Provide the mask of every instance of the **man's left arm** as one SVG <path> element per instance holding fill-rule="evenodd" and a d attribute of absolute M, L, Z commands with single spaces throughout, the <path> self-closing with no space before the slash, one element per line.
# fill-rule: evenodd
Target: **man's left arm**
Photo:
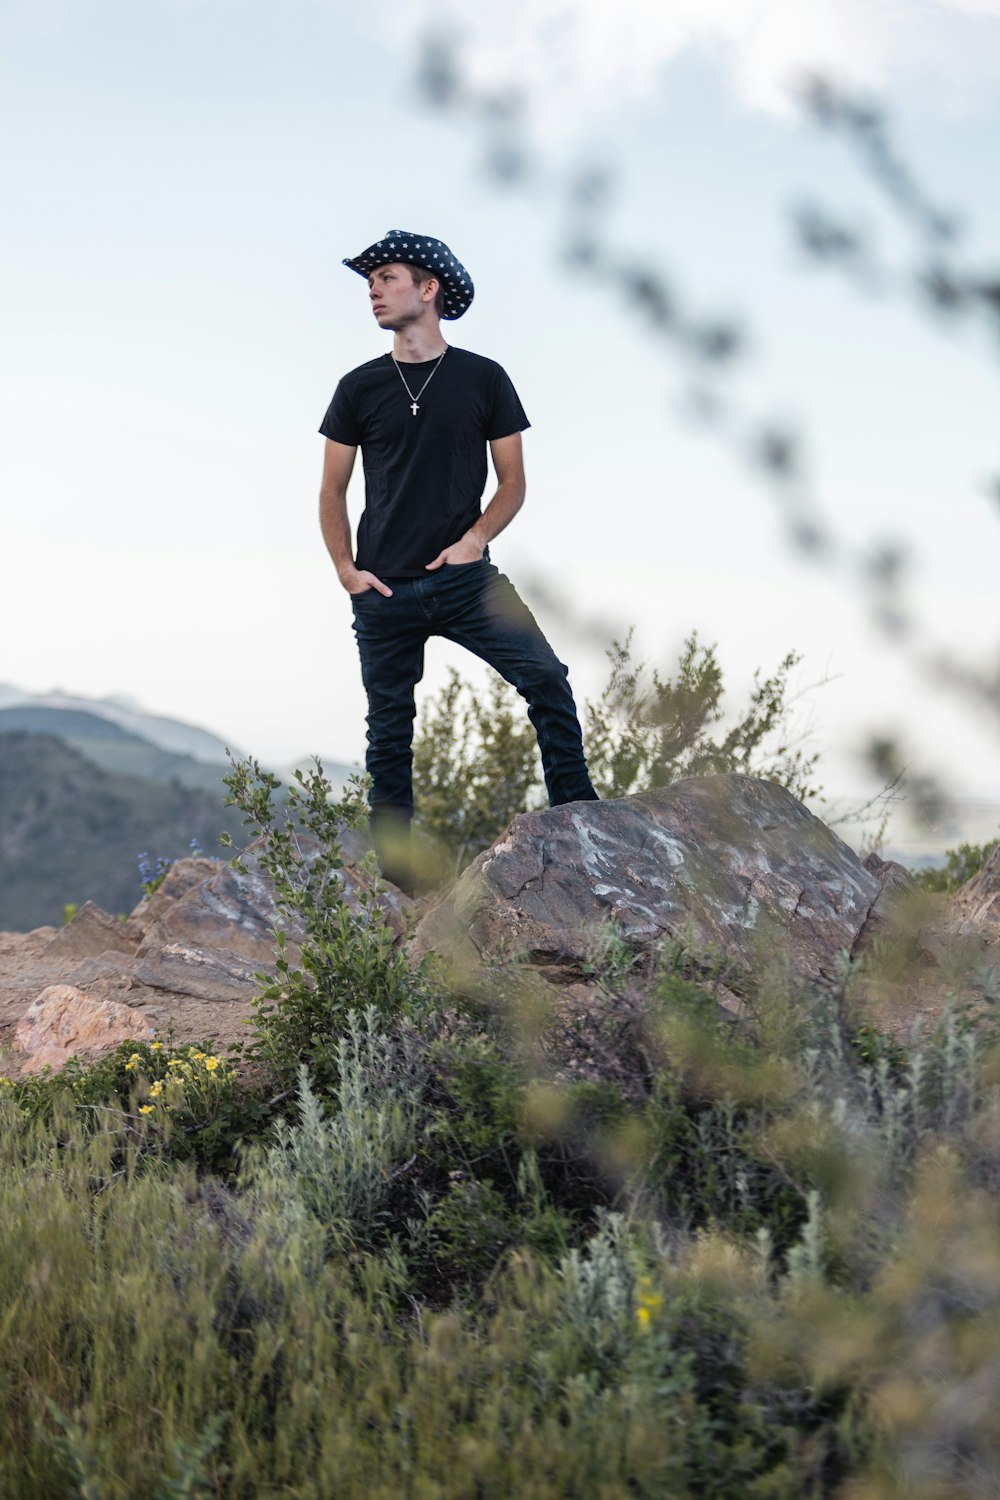
<path fill-rule="evenodd" d="M 426 567 L 434 571 L 444 565 L 473 562 L 480 559 L 486 546 L 509 524 L 524 502 L 526 486 L 521 432 L 490 441 L 491 455 L 498 482 L 497 490 L 482 514 L 470 529 L 455 543 L 445 549 Z"/>

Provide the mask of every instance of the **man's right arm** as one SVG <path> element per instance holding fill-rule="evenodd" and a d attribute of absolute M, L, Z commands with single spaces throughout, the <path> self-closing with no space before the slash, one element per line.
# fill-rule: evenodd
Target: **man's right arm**
<path fill-rule="evenodd" d="M 343 587 L 353 596 L 373 588 L 386 596 L 391 596 L 392 590 L 368 570 L 359 570 L 354 563 L 350 525 L 347 510 L 347 489 L 356 458 L 357 448 L 326 439 L 323 473 L 320 496 L 320 523 L 323 537 Z"/>

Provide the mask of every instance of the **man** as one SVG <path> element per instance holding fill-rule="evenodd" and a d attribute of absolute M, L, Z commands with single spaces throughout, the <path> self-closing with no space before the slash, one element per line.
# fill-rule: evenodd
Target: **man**
<path fill-rule="evenodd" d="M 344 264 L 367 279 L 372 314 L 381 329 L 393 332 L 393 349 L 341 378 L 320 429 L 326 440 L 320 507 L 322 533 L 342 584 L 351 596 L 364 685 L 369 702 L 367 759 L 372 831 L 385 876 L 412 891 L 408 836 L 413 812 L 412 743 L 416 683 L 422 678 L 426 640 L 436 634 L 462 645 L 494 667 L 525 699 L 538 740 L 550 804 L 596 799 L 584 758 L 580 728 L 567 676 L 527 607 L 489 559 L 488 545 L 512 520 L 525 498 L 521 432 L 530 425 L 507 374 L 496 362 L 445 344 L 439 319 L 455 320 L 468 309 L 475 291 L 468 273 L 442 241 L 403 231 L 393 231 Z M 362 450 L 367 503 L 358 528 L 357 556 L 353 553 L 345 496 L 359 446 Z M 484 512 L 480 506 L 487 478 L 487 443 L 499 485 Z"/>

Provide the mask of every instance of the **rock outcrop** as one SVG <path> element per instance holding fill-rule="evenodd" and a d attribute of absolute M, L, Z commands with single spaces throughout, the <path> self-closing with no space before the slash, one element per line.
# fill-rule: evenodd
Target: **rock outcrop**
<path fill-rule="evenodd" d="M 71 921 L 56 933 L 45 951 L 52 959 L 69 961 L 91 958 L 104 954 L 134 954 L 143 935 L 142 926 L 133 921 L 117 919 L 88 900 L 75 914 Z"/>
<path fill-rule="evenodd" d="M 900 867 L 881 861 L 873 870 L 789 792 L 772 783 L 740 775 L 688 778 L 656 792 L 612 802 L 573 804 L 518 816 L 502 837 L 466 870 L 448 896 L 424 916 L 415 933 L 415 951 L 448 950 L 472 968 L 506 956 L 520 956 L 546 979 L 567 984 L 585 974 L 598 928 L 611 921 L 628 941 L 641 948 L 674 937 L 694 952 L 721 956 L 727 963 L 727 984 L 739 993 L 773 956 L 806 981 L 828 981 L 835 977 L 842 953 L 855 954 L 884 915 L 886 886 L 899 882 Z"/>
<path fill-rule="evenodd" d="M 274 956 L 274 930 L 284 930 L 289 958 L 295 962 L 304 933 L 300 922 L 279 912 L 271 883 L 258 862 L 255 844 L 243 856 L 244 872 L 220 861 L 180 860 L 148 903 L 137 908 L 132 918 L 145 924 L 140 952 L 141 957 L 169 950 L 173 978 L 179 978 L 184 951 L 192 952 L 191 971 L 201 991 L 202 953 L 220 951 L 241 956 L 252 969 L 269 966 Z M 361 866 L 369 846 L 357 832 L 347 831 L 342 838 L 344 895 L 351 910 L 358 911 L 361 897 L 370 892 L 372 882 Z M 403 934 L 412 902 L 388 884 L 380 904 L 385 921 L 398 938 Z M 309 864 L 320 850 L 316 838 L 303 834 L 298 837 L 300 854 Z M 151 977 L 156 965 L 155 956 L 144 972 Z M 210 862 L 212 869 L 197 879 L 200 869 Z"/>
<path fill-rule="evenodd" d="M 903 868 L 872 855 L 864 861 L 788 792 L 771 783 L 737 774 L 687 779 L 653 793 L 606 803 L 579 803 L 521 815 L 421 919 L 411 946 L 415 956 L 433 951 L 449 955 L 456 973 L 476 979 L 499 961 L 517 959 L 544 983 L 557 986 L 562 1005 L 592 1004 L 587 975 L 601 929 L 610 923 L 630 946 L 650 952 L 662 939 L 676 939 L 691 954 L 721 960 L 720 999 L 735 1010 L 773 964 L 809 984 L 835 982 L 845 953 L 854 957 L 880 937 L 889 936 L 912 881 Z M 121 922 L 88 903 L 63 930 L 0 936 L 0 1042 L 16 1041 L 15 1066 L 57 1066 L 74 1051 L 97 1051 L 171 1022 L 179 1038 L 226 1044 L 241 1035 L 258 987 L 254 974 L 272 968 L 274 929 L 285 921 L 252 846 L 243 873 L 216 859 L 182 860 L 172 868 L 158 891 Z M 974 932 L 976 950 L 1000 944 L 1000 849 L 947 908 L 950 931 Z M 371 895 L 364 839 L 349 833 L 343 843 L 345 892 L 354 910 Z M 382 917 L 400 939 L 414 904 L 390 886 L 380 900 Z M 286 920 L 287 953 L 294 962 L 304 934 L 296 919 Z M 303 837 L 300 850 L 310 860 L 318 845 Z M 930 966 L 934 950 L 922 945 Z"/>
<path fill-rule="evenodd" d="M 963 935 L 980 934 L 1000 938 L 1000 841 L 998 841 L 983 868 L 954 894 L 951 904 L 951 918 L 957 932 Z"/>
<path fill-rule="evenodd" d="M 116 919 L 88 901 L 62 930 L 46 930 L 0 946 L 0 1035 L 13 1043 L 15 1065 L 21 1072 L 61 1066 L 75 1052 L 91 1055 L 115 1046 L 122 1040 L 146 1036 L 169 1020 L 192 1040 L 212 1036 L 235 1041 L 260 987 L 255 974 L 273 972 L 275 929 L 285 929 L 289 959 L 296 962 L 305 931 L 297 920 L 285 922 L 254 845 L 243 855 L 244 871 L 212 858 L 184 859 L 174 864 L 156 893 L 140 902 L 127 920 Z M 344 892 L 354 910 L 371 890 L 371 879 L 362 863 L 368 847 L 362 836 L 348 832 L 342 842 Z M 378 900 L 383 917 L 397 938 L 403 935 L 411 902 L 392 886 Z M 318 851 L 318 843 L 304 834 L 299 841 L 301 853 L 310 862 Z"/>

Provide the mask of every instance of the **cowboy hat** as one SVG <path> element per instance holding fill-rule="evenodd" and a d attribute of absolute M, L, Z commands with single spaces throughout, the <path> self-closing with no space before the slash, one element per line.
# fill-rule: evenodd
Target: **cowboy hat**
<path fill-rule="evenodd" d="M 469 274 L 444 243 L 437 239 L 400 230 L 389 230 L 384 237 L 352 258 L 345 258 L 342 263 L 367 279 L 372 271 L 385 264 L 402 263 L 418 266 L 432 273 L 439 279 L 444 295 L 445 307 L 442 317 L 452 320 L 461 317 L 473 301 L 474 287 Z"/>

